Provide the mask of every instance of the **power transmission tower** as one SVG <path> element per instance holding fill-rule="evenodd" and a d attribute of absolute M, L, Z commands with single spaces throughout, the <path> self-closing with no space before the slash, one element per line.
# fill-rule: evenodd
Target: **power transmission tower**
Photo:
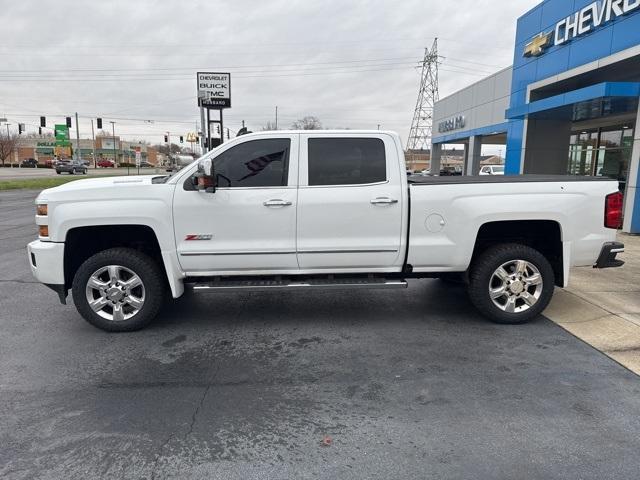
<path fill-rule="evenodd" d="M 438 39 L 436 38 L 430 50 L 426 48 L 422 64 L 420 88 L 408 139 L 407 150 L 431 149 L 433 115 L 434 104 L 439 100 L 438 79 Z"/>

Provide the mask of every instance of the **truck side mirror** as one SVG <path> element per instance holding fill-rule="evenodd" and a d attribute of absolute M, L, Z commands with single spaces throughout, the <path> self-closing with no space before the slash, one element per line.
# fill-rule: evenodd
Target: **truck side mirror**
<path fill-rule="evenodd" d="M 207 158 L 202 160 L 198 163 L 197 172 L 194 177 L 197 183 L 196 187 L 198 191 L 202 191 L 210 193 L 214 193 L 216 189 L 216 183 L 213 159 Z"/>

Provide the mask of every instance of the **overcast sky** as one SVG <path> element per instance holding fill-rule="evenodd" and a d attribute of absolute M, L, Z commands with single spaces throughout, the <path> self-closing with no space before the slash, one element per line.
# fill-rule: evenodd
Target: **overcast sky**
<path fill-rule="evenodd" d="M 225 111 L 225 125 L 236 131 L 244 119 L 251 130 L 258 130 L 268 121 L 274 121 L 276 104 L 279 108 L 279 126 L 288 126 L 302 115 L 317 115 L 325 127 L 374 129 L 378 126 L 399 132 L 406 142 L 419 85 L 418 63 L 435 36 L 439 38 L 441 98 L 512 63 L 516 19 L 540 0 L 471 0 L 445 1 L 423 0 L 385 1 L 316 0 L 298 1 L 286 0 L 184 1 L 112 0 L 100 2 L 61 0 L 5 0 L 0 15 L 2 38 L 0 45 L 0 117 L 27 124 L 27 131 L 36 131 L 40 115 L 47 115 L 47 125 L 64 122 L 64 116 L 79 112 L 81 137 L 90 137 L 90 117 L 116 121 L 116 133 L 127 139 L 144 139 L 157 144 L 166 130 L 177 136 L 194 130 L 199 114 L 196 102 L 195 71 L 227 71 L 232 73 L 232 108 Z"/>

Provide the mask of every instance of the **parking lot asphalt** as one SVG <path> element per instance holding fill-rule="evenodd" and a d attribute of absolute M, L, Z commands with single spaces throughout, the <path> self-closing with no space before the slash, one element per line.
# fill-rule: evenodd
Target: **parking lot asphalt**
<path fill-rule="evenodd" d="M 71 306 L 59 305 L 55 294 L 31 279 L 24 247 L 35 236 L 33 191 L 0 192 L 0 477 L 9 479 L 174 478 L 421 478 L 560 478 L 571 479 L 636 478 L 640 467 L 640 378 L 544 318 L 523 326 L 496 326 L 481 319 L 468 302 L 463 287 L 451 287 L 436 280 L 415 281 L 406 291 L 359 291 L 299 293 L 247 293 L 194 295 L 167 304 L 157 322 L 142 332 L 109 335 L 86 324 Z"/>

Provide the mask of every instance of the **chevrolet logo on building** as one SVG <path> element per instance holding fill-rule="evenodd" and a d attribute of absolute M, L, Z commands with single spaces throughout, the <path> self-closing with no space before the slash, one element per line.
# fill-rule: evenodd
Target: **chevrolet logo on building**
<path fill-rule="evenodd" d="M 535 36 L 530 42 L 525 45 L 524 56 L 526 57 L 539 56 L 544 53 L 545 49 L 551 46 L 552 40 L 552 32 L 546 33 L 543 32 Z"/>

